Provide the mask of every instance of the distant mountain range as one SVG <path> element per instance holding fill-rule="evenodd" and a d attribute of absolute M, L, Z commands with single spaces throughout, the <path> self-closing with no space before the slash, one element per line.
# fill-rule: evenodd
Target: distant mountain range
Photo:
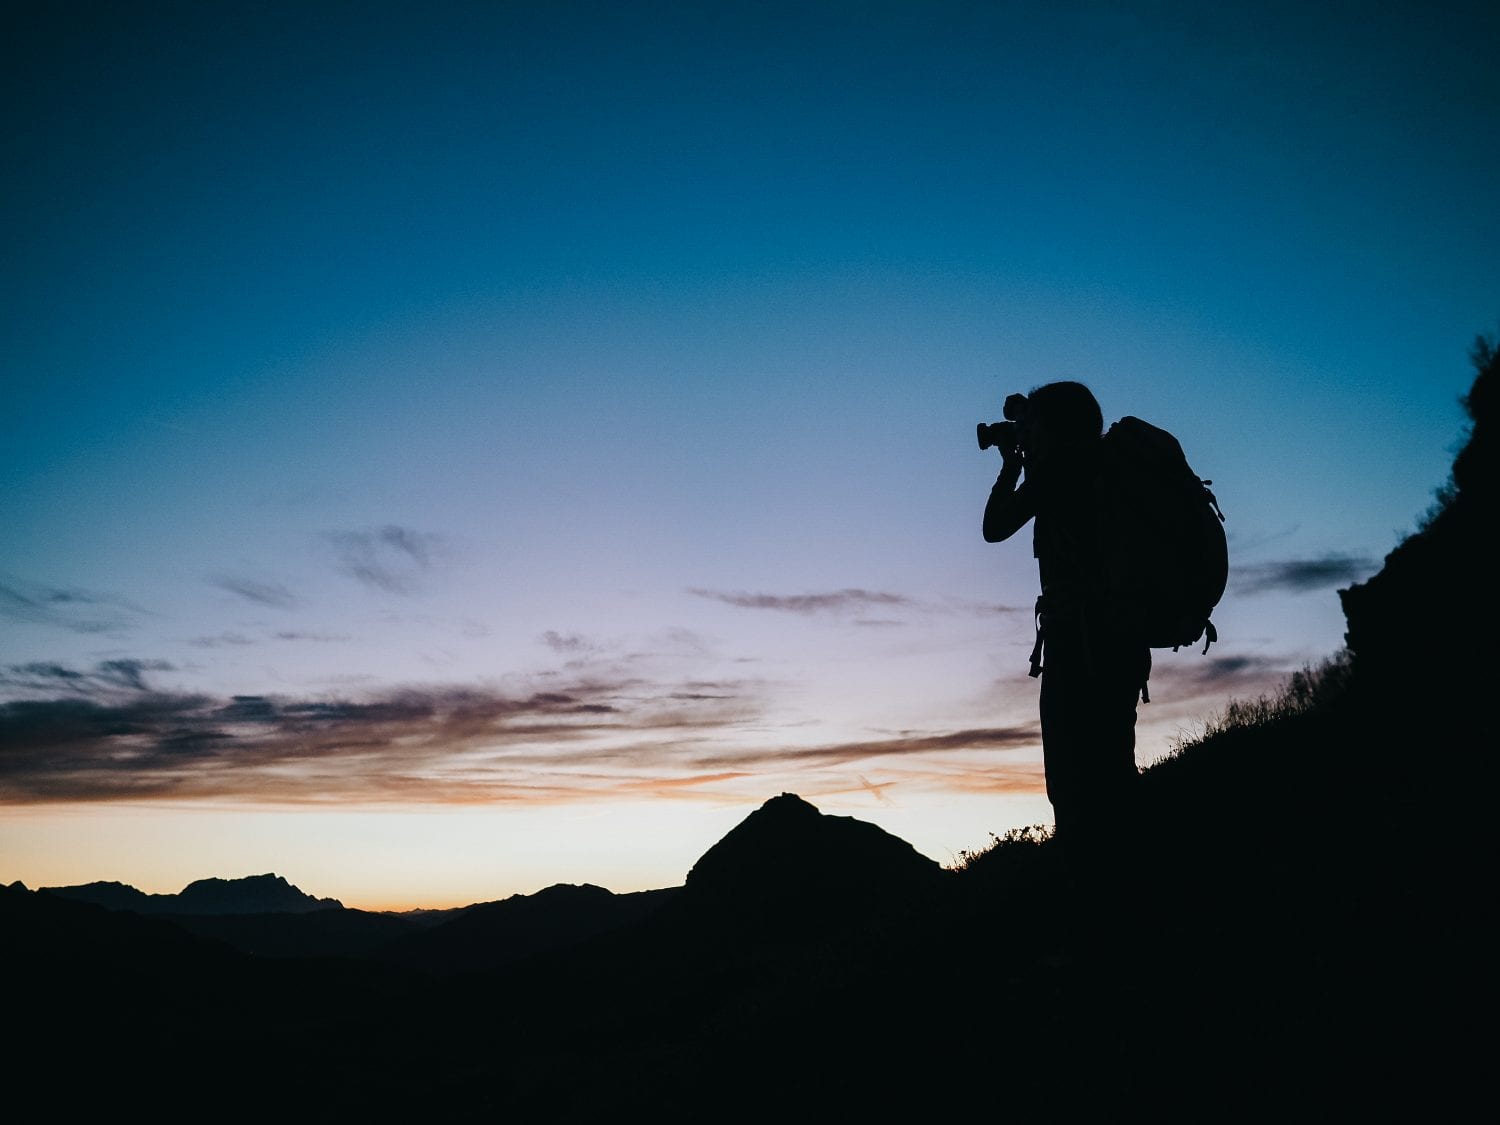
<path fill-rule="evenodd" d="M 178 894 L 147 894 L 117 881 L 38 889 L 39 893 L 112 911 L 169 918 L 188 933 L 215 939 L 245 953 L 262 956 L 354 956 L 445 974 L 494 969 L 534 955 L 566 949 L 641 921 L 682 894 L 701 917 L 719 914 L 750 930 L 788 917 L 804 928 L 822 917 L 845 918 L 875 911 L 883 899 L 942 881 L 948 873 L 906 843 L 874 825 L 850 817 L 828 816 L 794 794 L 771 798 L 710 849 L 690 870 L 685 886 L 618 895 L 595 885 L 558 884 L 529 894 L 454 909 L 397 913 L 350 910 L 336 900 L 307 895 L 276 874 L 195 881 Z M 825 857 L 820 864 L 807 865 L 809 854 Z"/>
<path fill-rule="evenodd" d="M 192 882 L 177 894 L 147 894 L 120 882 L 96 882 L 82 885 L 42 888 L 52 894 L 82 902 L 91 902 L 109 909 L 145 914 L 177 914 L 222 915 L 277 913 L 293 914 L 342 908 L 342 903 L 333 898 L 315 898 L 290 885 L 283 877 L 271 873 L 234 879 L 208 878 Z"/>
<path fill-rule="evenodd" d="M 50 1111 L 116 1115 L 131 1106 L 215 1116 L 496 1117 L 522 1121 L 828 1119 L 955 1121 L 980 1113 L 1019 1120 L 1467 1119 L 1491 1101 L 1488 1020 L 1494 977 L 1491 682 L 1500 593 L 1487 550 L 1497 519 L 1495 404 L 1500 362 L 1489 352 L 1467 401 L 1474 426 L 1438 507 L 1368 583 L 1344 591 L 1350 650 L 1291 681 L 1284 699 L 1249 702 L 1207 737 L 1141 775 L 1138 814 L 1115 841 L 1133 893 L 1104 912 L 1071 886 L 1054 840 L 1008 839 L 950 871 L 869 823 L 825 814 L 792 793 L 771 797 L 699 858 L 681 886 L 630 894 L 567 884 L 451 912 L 376 915 L 310 897 L 275 875 L 196 882 L 177 895 L 147 895 L 115 883 L 40 890 L 0 887 L 0 983 L 10 1035 L 6 1088 L 18 1114 L 44 1097 Z"/>

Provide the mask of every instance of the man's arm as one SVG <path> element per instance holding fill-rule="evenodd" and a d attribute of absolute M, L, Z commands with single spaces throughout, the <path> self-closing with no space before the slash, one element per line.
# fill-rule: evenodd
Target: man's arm
<path fill-rule="evenodd" d="M 1036 514 L 1035 502 L 1028 482 L 1019 483 L 1023 464 L 1019 457 L 1005 458 L 1002 470 L 993 487 L 984 511 L 983 536 L 986 542 L 995 543 L 1008 539 Z"/>

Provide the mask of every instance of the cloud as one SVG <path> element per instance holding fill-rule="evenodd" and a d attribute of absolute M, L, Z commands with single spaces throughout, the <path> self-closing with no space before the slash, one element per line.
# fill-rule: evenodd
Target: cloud
<path fill-rule="evenodd" d="M 11 690 L 27 691 L 84 690 L 88 674 L 76 671 L 55 663 L 43 662 L 32 662 L 25 664 L 12 664 L 0 670 L 0 687 Z"/>
<path fill-rule="evenodd" d="M 590 676 L 617 679 L 661 676 L 665 666 L 697 666 L 719 659 L 714 641 L 694 630 L 669 626 L 644 635 L 628 636 L 598 636 L 575 632 L 544 631 L 535 639 L 562 658 L 561 672 L 547 672 L 542 675 Z"/>
<path fill-rule="evenodd" d="M 1034 611 L 1034 599 L 1021 605 L 1015 605 L 951 598 L 944 598 L 943 607 L 947 612 L 967 616 L 986 616 L 1031 615 Z"/>
<path fill-rule="evenodd" d="M 1010 727 L 966 729 L 936 733 L 902 733 L 883 738 L 836 742 L 818 746 L 760 750 L 749 756 L 742 752 L 699 756 L 694 760 L 702 768 L 716 768 L 752 764 L 762 770 L 772 767 L 843 765 L 862 760 L 890 757 L 905 757 L 940 752 L 987 750 L 1033 749 L 1039 745 L 1040 725 L 1033 722 Z"/>
<path fill-rule="evenodd" d="M 853 625 L 882 628 L 908 626 L 912 614 L 947 616 L 981 617 L 1029 614 L 1033 612 L 1032 603 L 1016 606 L 949 597 L 922 600 L 898 593 L 851 588 L 815 593 L 790 595 L 724 591 L 693 587 L 686 591 L 695 596 L 747 609 L 761 609 L 808 616 L 819 614 L 851 616 Z M 907 617 L 903 618 L 868 614 L 873 609 L 902 611 Z"/>
<path fill-rule="evenodd" d="M 200 648 L 239 647 L 252 645 L 257 643 L 254 639 L 237 633 L 223 633 L 218 635 L 208 636 L 202 636 L 190 639 L 186 642 Z"/>
<path fill-rule="evenodd" d="M 861 792 L 884 800 L 893 786 L 935 786 L 985 792 L 1036 791 L 1041 777 L 1024 752 L 1040 746 L 1037 725 L 899 732 L 790 747 L 767 734 L 764 688 L 758 681 L 547 677 L 545 690 L 475 686 L 393 687 L 354 696 L 211 695 L 162 689 L 156 674 L 173 670 L 162 661 L 114 660 L 80 671 L 55 663 L 0 668 L 0 787 L 0 804 L 149 800 L 216 800 L 258 804 L 473 804 L 519 801 L 551 803 L 642 796 L 702 800 L 736 799 L 747 786 L 775 789 L 786 782 L 810 793 Z"/>
<path fill-rule="evenodd" d="M 909 607 L 916 603 L 904 595 L 853 588 L 821 593 L 790 595 L 718 591 L 701 588 L 690 588 L 688 592 L 696 596 L 743 608 L 762 609 L 807 615 L 826 612 L 837 613 L 865 610 L 876 607 Z"/>
<path fill-rule="evenodd" d="M 0 692 L 11 697 L 63 691 L 72 696 L 107 699 L 125 695 L 134 695 L 151 691 L 146 679 L 146 672 L 173 671 L 174 666 L 162 660 L 114 659 L 100 662 L 91 671 L 78 671 L 57 663 L 35 662 L 0 667 Z"/>
<path fill-rule="evenodd" d="M 259 644 L 266 640 L 302 643 L 322 643 L 345 642 L 351 639 L 348 635 L 290 630 L 278 630 L 258 639 L 241 633 L 231 632 L 201 636 L 189 639 L 186 643 L 202 648 L 247 647 Z"/>
<path fill-rule="evenodd" d="M 257 605 L 283 609 L 295 608 L 299 603 L 299 599 L 287 588 L 279 583 L 258 581 L 246 578 L 226 575 L 220 575 L 208 579 L 212 584 Z"/>
<path fill-rule="evenodd" d="M 596 646 L 581 634 L 576 633 L 562 634 L 552 630 L 542 633 L 539 639 L 542 643 L 555 652 L 563 654 L 573 655 L 594 651 Z"/>
<path fill-rule="evenodd" d="M 325 537 L 335 546 L 341 570 L 362 583 L 385 592 L 404 595 L 414 593 L 442 547 L 442 538 L 434 534 L 418 532 L 396 525 L 388 525 L 374 530 L 328 532 Z"/>
<path fill-rule="evenodd" d="M 1378 564 L 1366 556 L 1329 554 L 1320 558 L 1280 561 L 1236 567 L 1233 572 L 1233 585 L 1236 592 L 1248 596 L 1283 590 L 1298 593 L 1343 586 L 1364 580 L 1378 569 Z"/>
<path fill-rule="evenodd" d="M 245 694 L 225 698 L 156 689 L 146 673 L 171 669 L 164 662 L 120 660 L 81 672 L 53 663 L 0 668 L 10 702 L 0 703 L 0 803 L 215 798 L 261 803 L 357 802 L 444 803 L 599 796 L 652 786 L 681 787 L 685 777 L 705 777 L 685 749 L 760 714 L 750 687 L 709 693 L 696 684 L 582 680 L 544 691 L 510 691 L 474 686 L 394 688 L 357 698 L 308 698 Z"/>
<path fill-rule="evenodd" d="M 0 583 L 0 618 L 22 623 L 47 625 L 82 633 L 119 633 L 134 623 L 133 618 L 144 611 L 121 598 L 77 589 L 63 589 L 13 579 Z"/>
<path fill-rule="evenodd" d="M 1254 699 L 1279 692 L 1303 662 L 1286 656 L 1216 656 L 1217 649 L 1204 656 L 1199 649 L 1186 649 L 1176 653 L 1166 650 L 1155 650 L 1149 685 L 1150 703 L 1139 705 L 1138 720 L 1142 725 L 1170 721 L 1189 727 L 1200 725 L 1204 716 L 1220 710 L 1230 699 Z"/>
<path fill-rule="evenodd" d="M 147 661 L 130 659 L 114 659 L 102 662 L 96 666 L 96 676 L 106 684 L 129 691 L 140 692 L 149 691 L 144 674 L 149 671 L 171 671 L 174 665 L 158 660 Z"/>

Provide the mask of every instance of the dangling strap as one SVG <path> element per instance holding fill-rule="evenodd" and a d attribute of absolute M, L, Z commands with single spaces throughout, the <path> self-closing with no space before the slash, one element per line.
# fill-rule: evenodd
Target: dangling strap
<path fill-rule="evenodd" d="M 1210 644 L 1216 642 L 1218 638 L 1216 630 L 1212 622 L 1207 622 L 1205 629 L 1205 642 L 1202 653 L 1206 654 Z"/>
<path fill-rule="evenodd" d="M 1043 597 L 1039 596 L 1035 604 L 1034 614 L 1035 632 L 1035 644 L 1030 656 L 1030 667 L 1029 676 L 1035 678 L 1040 676 L 1043 670 L 1044 633 L 1042 623 Z"/>

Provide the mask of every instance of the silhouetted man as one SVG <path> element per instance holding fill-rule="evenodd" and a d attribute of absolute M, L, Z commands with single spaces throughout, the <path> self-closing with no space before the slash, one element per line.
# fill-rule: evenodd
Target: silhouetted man
<path fill-rule="evenodd" d="M 1033 542 L 1042 586 L 1037 605 L 1038 630 L 1031 675 L 1040 675 L 1040 713 L 1048 798 L 1053 806 L 1057 837 L 1086 905 L 1113 917 L 1124 892 L 1121 828 L 1126 825 L 1138 773 L 1134 758 L 1136 705 L 1150 672 L 1150 648 L 1127 625 L 1105 594 L 1100 470 L 1103 421 L 1100 406 L 1088 387 L 1074 381 L 1043 384 L 1006 409 L 1019 416 L 1000 445 L 1004 463 L 984 511 L 983 534 L 987 542 L 1003 542 L 1034 519 Z"/>

